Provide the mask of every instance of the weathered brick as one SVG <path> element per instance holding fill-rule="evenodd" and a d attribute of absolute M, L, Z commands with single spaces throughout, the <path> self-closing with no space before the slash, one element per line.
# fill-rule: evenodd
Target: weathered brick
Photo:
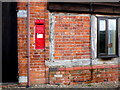
<path fill-rule="evenodd" d="M 118 69 L 114 65 L 113 68 L 109 67 L 106 68 L 105 66 L 95 66 L 91 68 L 92 67 L 72 67 L 60 69 L 56 71 L 52 71 L 48 72 L 48 67 L 45 66 L 45 60 L 50 60 L 50 46 L 51 44 L 50 39 L 51 35 L 50 34 L 50 30 L 49 17 L 52 18 L 48 15 L 51 13 L 47 10 L 47 3 L 45 2 L 30 2 L 30 79 L 31 84 L 42 84 L 46 83 L 48 77 L 49 79 L 50 77 L 50 84 L 63 84 L 67 85 L 80 84 L 81 82 L 86 83 L 97 82 L 112 81 L 117 81 L 118 79 L 119 73 L 117 73 Z M 54 21 L 54 30 L 52 29 L 54 32 L 54 52 L 53 56 L 54 60 L 61 60 L 86 59 L 90 59 L 91 57 L 91 49 L 90 32 L 91 34 L 90 27 L 90 16 L 82 16 L 79 14 L 74 14 L 70 13 L 70 15 L 65 14 L 59 15 L 62 13 L 58 14 L 54 13 L 55 20 Z M 27 58 L 28 60 L 27 51 L 27 18 L 18 17 L 17 19 L 18 27 L 18 58 L 19 76 L 27 76 Z M 45 50 L 43 50 L 35 49 L 35 20 L 37 19 L 45 19 Z M 18 10 L 27 10 L 26 2 L 19 2 L 17 6 L 18 6 Z M 64 75 L 61 77 L 55 77 L 53 76 L 57 74 L 58 75 Z M 92 74 L 92 72 L 88 69 L 94 69 Z M 24 83 L 22 84 L 27 84 L 25 83 Z"/>

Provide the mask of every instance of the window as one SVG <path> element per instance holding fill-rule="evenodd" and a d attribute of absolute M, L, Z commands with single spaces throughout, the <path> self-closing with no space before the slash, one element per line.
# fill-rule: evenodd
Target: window
<path fill-rule="evenodd" d="M 112 58 L 113 57 L 117 57 L 118 53 L 118 44 L 117 46 L 118 41 L 117 39 L 118 35 L 117 34 L 118 28 L 117 24 L 118 26 L 117 22 L 118 24 L 118 19 L 116 18 L 104 18 L 98 17 L 98 46 L 97 50 L 98 54 L 98 57 L 102 58 L 106 58 L 108 57 Z"/>

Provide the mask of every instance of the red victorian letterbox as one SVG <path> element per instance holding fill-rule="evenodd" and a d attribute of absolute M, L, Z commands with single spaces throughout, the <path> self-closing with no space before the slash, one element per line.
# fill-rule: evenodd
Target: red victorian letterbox
<path fill-rule="evenodd" d="M 41 19 L 37 20 L 35 20 L 35 48 L 38 49 L 44 49 L 45 47 L 45 26 L 44 25 L 45 21 Z"/>

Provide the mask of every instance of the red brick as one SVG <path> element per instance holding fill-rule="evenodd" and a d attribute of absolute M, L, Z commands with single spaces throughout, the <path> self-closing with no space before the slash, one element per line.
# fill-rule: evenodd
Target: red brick
<path fill-rule="evenodd" d="M 91 78 L 91 74 L 90 69 L 97 69 L 99 70 L 94 70 L 93 75 L 93 80 L 89 82 L 85 82 L 85 83 L 96 82 L 104 82 L 105 79 L 108 79 L 108 81 L 116 81 L 118 77 L 118 75 L 117 71 L 118 65 L 107 66 L 101 65 L 94 66 L 90 67 L 91 66 L 79 67 L 73 67 L 59 68 L 58 71 L 50 72 L 50 76 L 48 74 L 48 70 L 44 70 L 49 68 L 45 66 L 45 60 L 49 60 L 50 56 L 50 50 L 49 46 L 50 44 L 49 37 L 50 39 L 49 20 L 49 13 L 47 9 L 47 3 L 45 2 L 30 2 L 30 41 L 30 61 L 31 59 L 30 64 L 31 73 L 30 71 L 31 79 L 31 84 L 44 84 L 46 79 L 46 78 L 50 77 L 50 82 L 52 84 L 56 84 L 58 83 L 67 85 L 80 84 L 72 81 L 73 79 L 83 81 L 88 80 Z M 54 35 L 54 46 L 55 50 L 54 57 L 55 60 L 63 60 L 82 59 L 90 59 L 91 57 L 90 30 L 90 16 L 70 16 L 62 15 L 60 16 L 56 16 L 55 20 Z M 17 19 L 18 23 L 18 52 L 19 76 L 27 76 L 27 59 L 28 61 L 27 52 L 27 27 L 26 22 L 27 24 L 27 18 L 22 18 L 18 17 Z M 45 45 L 46 49 L 44 50 L 46 51 L 42 50 L 35 49 L 35 19 L 45 19 Z M 18 5 L 18 10 L 27 10 L 26 3 L 19 2 Z M 64 76 L 60 78 L 55 78 L 54 75 L 57 74 L 61 74 Z M 103 72 L 100 68 L 105 69 L 105 68 L 109 71 Z M 45 71 L 46 73 L 47 74 L 45 77 Z"/>

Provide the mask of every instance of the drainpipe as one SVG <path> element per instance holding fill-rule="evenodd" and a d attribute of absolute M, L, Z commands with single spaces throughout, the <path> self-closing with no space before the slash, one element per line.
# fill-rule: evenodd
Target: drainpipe
<path fill-rule="evenodd" d="M 91 45 L 91 57 L 90 62 L 90 66 L 92 66 L 92 62 L 93 56 L 92 58 L 93 53 L 92 46 L 92 37 L 91 36 L 92 36 L 91 32 L 92 34 L 91 30 L 92 22 L 91 20 L 92 14 L 90 13 L 90 35 Z M 92 4 L 91 0 L 90 1 L 90 11 L 91 13 L 92 11 Z"/>
<path fill-rule="evenodd" d="M 27 88 L 31 87 L 30 86 L 30 1 L 28 0 L 27 5 L 27 52 L 28 56 L 27 65 Z"/>
<path fill-rule="evenodd" d="M 92 15 L 92 13 L 90 15 L 90 34 L 91 46 L 91 55 L 90 64 L 91 68 L 90 73 L 91 71 L 91 77 L 90 81 L 94 80 L 93 79 L 93 73 L 92 64 L 93 56 L 92 43 L 92 36 L 91 38 L 92 34 L 91 29 L 92 23 L 91 19 Z M 91 13 L 92 11 L 92 4 L 91 0 L 90 1 L 90 11 Z"/>

